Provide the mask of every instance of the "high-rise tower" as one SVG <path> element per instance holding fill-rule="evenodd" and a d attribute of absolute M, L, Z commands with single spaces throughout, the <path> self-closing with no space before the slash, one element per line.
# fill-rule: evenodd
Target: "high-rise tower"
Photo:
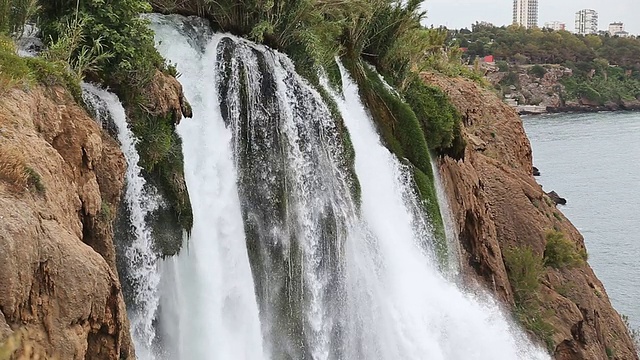
<path fill-rule="evenodd" d="M 513 5 L 513 23 L 518 24 L 526 28 L 533 28 L 537 27 L 538 19 L 538 0 L 514 0 Z"/>
<path fill-rule="evenodd" d="M 598 31 L 598 14 L 595 10 L 589 9 L 584 9 L 577 12 L 575 18 L 575 33 L 583 35 L 592 34 L 596 34 Z"/>

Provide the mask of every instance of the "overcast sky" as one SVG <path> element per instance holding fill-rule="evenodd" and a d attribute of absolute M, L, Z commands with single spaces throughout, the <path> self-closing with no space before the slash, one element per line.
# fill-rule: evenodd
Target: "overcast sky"
<path fill-rule="evenodd" d="M 557 20 L 566 23 L 568 31 L 574 31 L 575 14 L 579 9 L 590 8 L 599 12 L 599 28 L 603 30 L 608 29 L 608 23 L 622 21 L 625 25 L 625 30 L 635 35 L 640 35 L 640 0 L 539 0 L 539 27 L 546 22 Z M 511 24 L 512 20 L 512 12 L 513 0 L 426 0 L 423 5 L 427 12 L 427 24 L 436 26 L 444 25 L 450 28 L 460 28 L 465 27 L 470 28 L 475 21 L 487 21 L 499 26 Z"/>

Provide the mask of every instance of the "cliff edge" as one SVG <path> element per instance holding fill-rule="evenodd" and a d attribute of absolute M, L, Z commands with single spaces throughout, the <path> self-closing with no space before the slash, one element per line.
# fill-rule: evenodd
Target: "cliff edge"
<path fill-rule="evenodd" d="M 0 95 L 0 250 L 0 340 L 14 332 L 19 333 L 25 342 L 31 345 L 22 349 L 43 358 L 66 359 L 135 359 L 120 283 L 115 264 L 112 223 L 124 183 L 125 161 L 117 143 L 98 126 L 61 86 L 46 87 L 38 86 L 28 90 L 13 88 Z"/>
<path fill-rule="evenodd" d="M 556 359 L 622 359 L 627 360 L 638 359 L 631 337 L 619 314 L 614 310 L 603 286 L 587 263 L 583 237 L 556 207 L 532 176 L 532 150 L 521 121 L 516 112 L 489 91 L 468 80 L 450 78 L 425 72 L 422 76 L 426 82 L 442 88 L 463 117 L 463 135 L 467 143 L 463 160 L 456 160 L 446 156 L 439 158 L 438 165 L 460 235 L 462 271 L 471 282 L 478 281 L 488 288 L 514 311 L 515 316 L 531 334 L 547 346 Z"/>

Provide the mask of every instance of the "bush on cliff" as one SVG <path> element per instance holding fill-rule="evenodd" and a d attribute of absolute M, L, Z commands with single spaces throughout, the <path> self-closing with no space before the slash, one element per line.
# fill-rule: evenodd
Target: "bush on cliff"
<path fill-rule="evenodd" d="M 191 230 L 192 218 L 190 203 L 184 182 L 181 143 L 175 131 L 175 121 L 170 114 L 153 114 L 145 108 L 145 104 L 154 103 L 153 98 L 164 94 L 153 93 L 149 89 L 159 70 L 170 76 L 175 76 L 175 68 L 168 66 L 155 48 L 153 33 L 145 19 L 139 15 L 152 9 L 147 0 L 114 0 L 107 3 L 102 0 L 52 0 L 41 3 L 40 26 L 49 48 L 45 53 L 46 59 L 66 62 L 73 73 L 80 79 L 85 77 L 109 87 L 117 94 L 125 106 L 135 136 L 141 141 L 136 144 L 141 157 L 140 165 L 144 168 L 145 177 L 158 188 L 168 201 L 178 223 L 187 231 Z"/>
<path fill-rule="evenodd" d="M 545 266 L 549 266 L 558 269 L 576 267 L 584 264 L 587 256 L 585 250 L 577 251 L 576 244 L 565 238 L 563 233 L 556 231 L 549 231 L 546 235 L 546 243 L 544 255 L 544 262 Z"/>
<path fill-rule="evenodd" d="M 545 342 L 549 350 L 553 351 L 553 341 L 554 327 L 545 320 L 546 314 L 542 306 L 539 293 L 540 279 L 544 270 L 542 258 L 534 253 L 532 249 L 528 247 L 513 247 L 506 250 L 503 255 L 509 280 L 514 292 L 514 298 L 516 307 L 515 312 L 516 319 L 529 331 Z"/>
<path fill-rule="evenodd" d="M 429 148 L 439 153 L 443 153 L 452 148 L 457 137 L 460 137 L 460 130 L 461 116 L 456 109 L 450 102 L 446 94 L 440 89 L 426 84 L 420 79 L 415 79 L 409 83 L 403 94 L 404 98 L 411 107 L 422 125 Z"/>

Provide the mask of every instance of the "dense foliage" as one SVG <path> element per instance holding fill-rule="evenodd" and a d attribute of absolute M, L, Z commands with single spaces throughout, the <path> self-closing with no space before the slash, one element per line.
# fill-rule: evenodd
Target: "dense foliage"
<path fill-rule="evenodd" d="M 99 59 L 95 67 L 86 75 L 112 87 L 121 95 L 125 92 L 124 88 L 141 89 L 151 78 L 157 69 L 164 68 L 164 61 L 154 47 L 153 32 L 147 27 L 147 22 L 139 17 L 140 13 L 151 11 L 151 7 L 146 0 L 113 0 L 107 2 L 103 0 L 50 0 L 41 2 L 41 19 L 40 23 L 45 40 L 53 44 L 67 35 L 70 29 L 81 26 L 82 30 L 82 40 L 72 51 L 71 58 L 78 58 L 84 46 L 94 48 L 97 43 L 111 55 Z"/>
<path fill-rule="evenodd" d="M 558 64 L 573 70 L 573 75 L 562 80 L 566 90 L 561 94 L 564 100 L 585 100 L 596 105 L 603 105 L 609 102 L 620 103 L 640 98 L 640 38 L 624 38 L 605 35 L 577 35 L 564 31 L 554 31 L 547 29 L 526 29 L 517 26 L 497 27 L 485 24 L 475 24 L 471 31 L 466 29 L 450 32 L 449 40 L 466 49 L 465 57 L 470 63 L 477 57 L 494 55 L 498 61 L 500 71 L 508 72 L 501 85 L 517 85 L 517 71 L 510 70 L 508 66 L 514 67 L 530 64 L 536 64 L 528 70 L 530 75 L 540 78 L 546 73 L 541 64 Z"/>

